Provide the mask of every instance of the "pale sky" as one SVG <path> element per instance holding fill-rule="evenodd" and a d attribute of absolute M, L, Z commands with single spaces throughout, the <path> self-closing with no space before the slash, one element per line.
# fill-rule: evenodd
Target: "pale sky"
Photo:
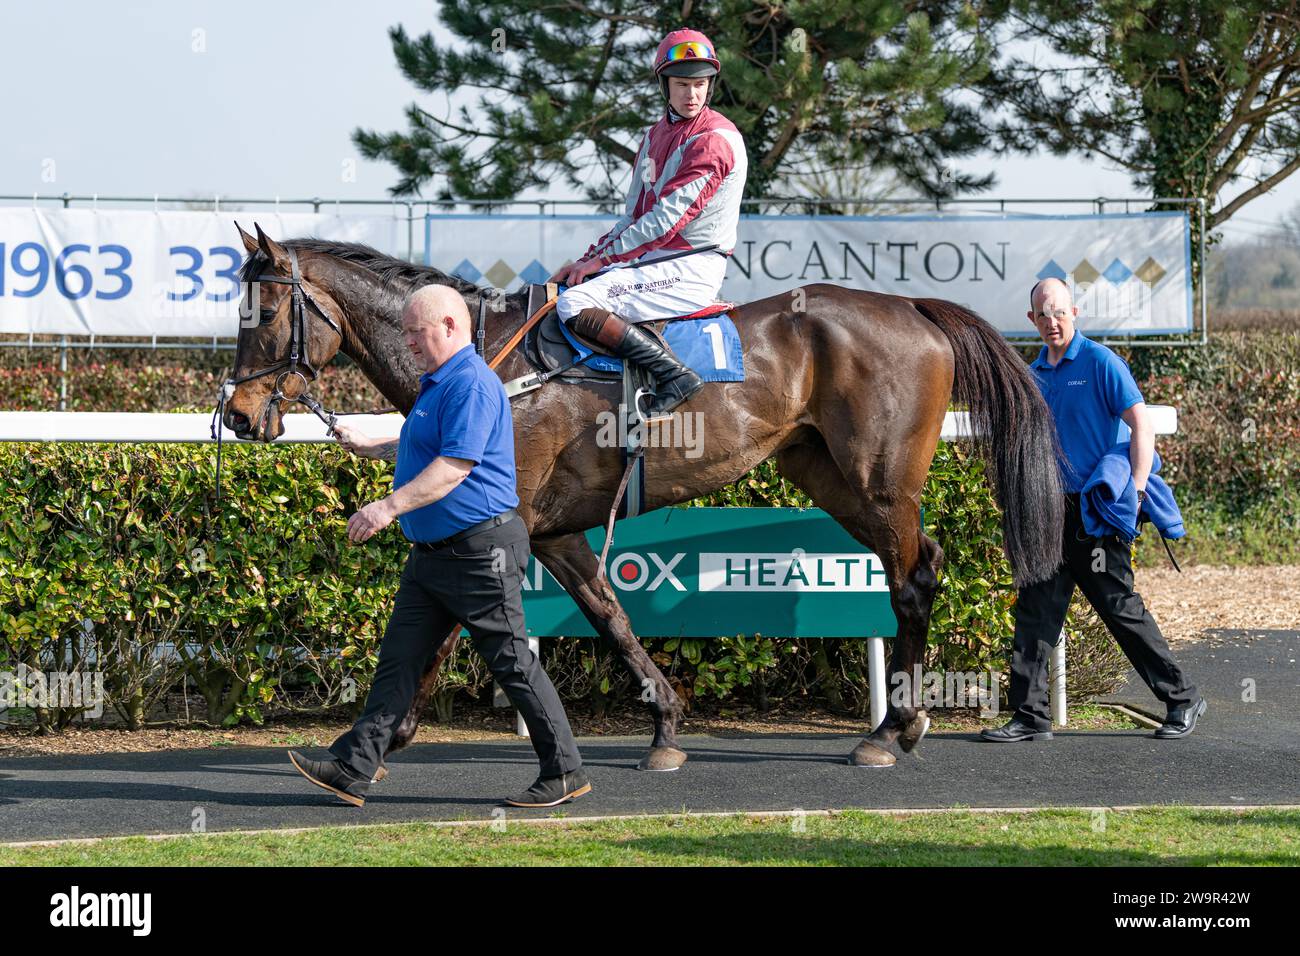
<path fill-rule="evenodd" d="M 386 29 L 400 21 L 413 36 L 432 29 L 441 42 L 451 36 L 437 21 L 433 0 L 389 0 L 381 3 L 226 0 L 109 3 L 75 0 L 23 3 L 12 0 L 0 7 L 0 80 L 6 93 L 0 151 L 0 195 L 72 194 L 381 199 L 397 177 L 387 164 L 360 160 L 349 136 L 356 125 L 386 131 L 406 128 L 402 109 L 417 96 L 394 62 Z M 1126 174 L 1078 159 L 1046 156 L 1016 159 L 978 158 L 961 164 L 975 173 L 993 165 L 1000 183 L 989 195 L 1010 198 L 1134 196 Z M 1225 229 L 1229 240 L 1268 230 L 1278 215 L 1300 201 L 1300 176 L 1295 176 L 1245 207 Z M 344 181 L 344 163 L 355 162 L 355 181 Z M 549 198 L 575 198 L 561 186 Z M 446 108 L 426 97 L 424 106 Z"/>

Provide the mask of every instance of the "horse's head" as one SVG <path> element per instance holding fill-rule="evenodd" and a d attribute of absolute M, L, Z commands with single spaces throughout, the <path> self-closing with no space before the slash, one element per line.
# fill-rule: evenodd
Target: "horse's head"
<path fill-rule="evenodd" d="M 226 384 L 227 397 L 223 421 L 239 438 L 270 442 L 284 433 L 284 403 L 302 402 L 309 405 L 308 387 L 343 344 L 344 312 L 312 273 L 313 257 L 300 258 L 292 242 L 286 245 L 273 241 L 255 224 L 256 238 L 236 225 L 248 255 L 241 273 L 243 292 L 233 374 Z"/>

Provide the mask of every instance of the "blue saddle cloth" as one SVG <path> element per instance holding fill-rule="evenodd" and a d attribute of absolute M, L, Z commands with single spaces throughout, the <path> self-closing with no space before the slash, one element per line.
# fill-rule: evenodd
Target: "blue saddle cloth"
<path fill-rule="evenodd" d="M 743 354 L 738 332 L 730 316 L 724 312 L 702 318 L 676 320 L 666 323 L 663 333 L 667 345 L 683 364 L 695 371 L 704 382 L 744 382 Z M 621 359 L 595 353 L 572 334 L 564 322 L 559 322 L 559 327 L 575 353 L 575 359 L 585 359 L 583 364 L 601 371 L 620 372 L 623 364 Z"/>

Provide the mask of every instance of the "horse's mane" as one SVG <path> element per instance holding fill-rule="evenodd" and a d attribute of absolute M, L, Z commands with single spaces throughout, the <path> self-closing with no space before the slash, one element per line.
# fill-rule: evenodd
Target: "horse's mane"
<path fill-rule="evenodd" d="M 336 241 L 312 237 L 286 240 L 283 245 L 301 252 L 309 252 L 334 257 L 360 266 L 376 275 L 386 289 L 403 298 L 416 288 L 428 284 L 446 285 L 463 294 L 482 293 L 483 289 L 477 285 L 429 266 L 418 265 L 390 256 L 364 244 Z M 269 259 L 259 251 L 249 256 L 241 267 L 240 282 L 252 282 L 270 266 Z"/>

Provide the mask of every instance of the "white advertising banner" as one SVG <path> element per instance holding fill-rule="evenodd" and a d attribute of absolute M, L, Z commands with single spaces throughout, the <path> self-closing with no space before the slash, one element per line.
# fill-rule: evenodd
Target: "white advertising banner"
<path fill-rule="evenodd" d="M 1068 283 L 1079 311 L 1078 327 L 1091 335 L 1156 335 L 1191 331 L 1193 324 L 1190 223 L 1183 211 L 1133 214 L 878 216 L 743 216 L 721 297 L 742 304 L 818 282 L 899 295 L 948 299 L 969 307 L 1009 337 L 1037 337 L 1027 317 L 1029 289 L 1040 279 L 1052 275 Z M 559 266 L 578 257 L 614 223 L 613 217 L 587 216 L 429 215 L 426 219 L 426 262 L 472 281 L 512 291 L 527 282 L 543 282 Z"/>
<path fill-rule="evenodd" d="M 403 259 L 407 249 L 406 215 L 360 215 L 269 212 L 265 211 L 191 212 L 0 207 L 0 332 L 110 336 L 234 336 L 238 333 L 239 269 L 246 255 L 233 222 L 252 232 L 254 220 L 276 240 L 310 236 L 363 243 Z"/>

